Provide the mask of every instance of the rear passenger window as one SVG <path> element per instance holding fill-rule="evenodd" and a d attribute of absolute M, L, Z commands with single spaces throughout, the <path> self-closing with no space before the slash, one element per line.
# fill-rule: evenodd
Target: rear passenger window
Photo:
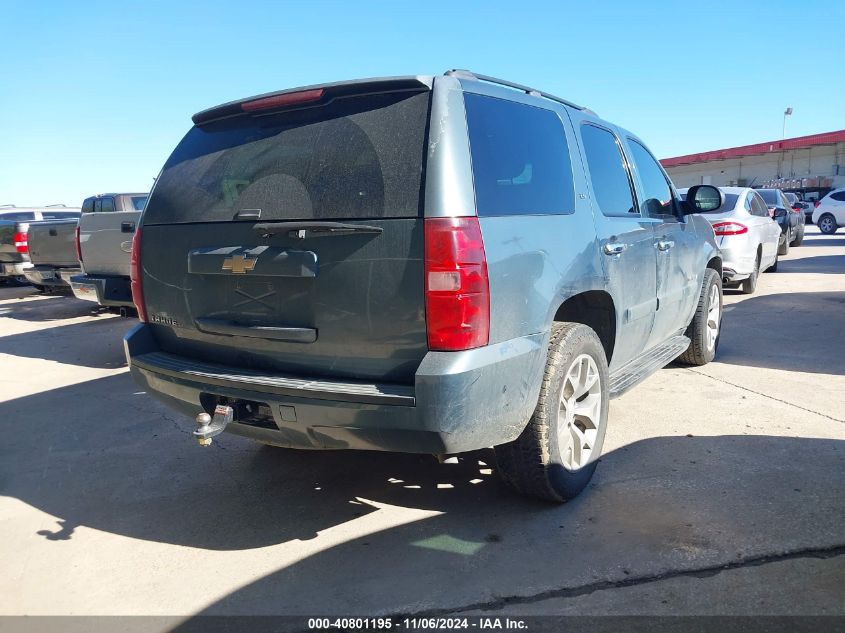
<path fill-rule="evenodd" d="M 486 96 L 465 93 L 464 97 L 467 116 L 478 216 L 493 216 L 539 214 L 568 214 L 574 212 L 574 186 L 569 151 L 563 126 L 557 114 L 553 111 Z"/>
<path fill-rule="evenodd" d="M 102 204 L 101 211 L 104 212 L 114 212 L 115 210 L 114 199 L 109 197 L 110 198 L 104 198 L 101 200 Z"/>
<path fill-rule="evenodd" d="M 833 200 L 841 201 L 845 201 L 845 191 L 841 192 L 832 193 L 830 196 Z"/>
<path fill-rule="evenodd" d="M 607 130 L 593 125 L 585 125 L 580 129 L 595 201 L 602 213 L 607 216 L 626 216 L 637 213 L 630 180 L 620 147 L 614 134 Z"/>
<path fill-rule="evenodd" d="M 657 162 L 646 148 L 636 141 L 629 139 L 632 157 L 640 178 L 643 189 L 644 199 L 641 203 L 641 213 L 649 217 L 675 216 L 675 211 L 672 191 L 664 174 Z"/>

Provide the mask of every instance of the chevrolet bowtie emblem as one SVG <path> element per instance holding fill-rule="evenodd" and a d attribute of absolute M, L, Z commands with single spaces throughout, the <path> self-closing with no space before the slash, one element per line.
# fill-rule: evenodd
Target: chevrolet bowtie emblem
<path fill-rule="evenodd" d="M 255 267 L 258 259 L 249 259 L 243 255 L 236 255 L 232 257 L 227 258 L 223 261 L 222 270 L 227 271 L 237 274 L 244 274 L 248 271 L 252 271 Z"/>

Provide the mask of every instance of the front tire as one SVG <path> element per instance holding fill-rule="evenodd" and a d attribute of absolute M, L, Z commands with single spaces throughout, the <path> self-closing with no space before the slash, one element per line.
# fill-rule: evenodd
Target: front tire
<path fill-rule="evenodd" d="M 609 400 L 609 374 L 604 350 L 596 333 L 586 325 L 575 323 L 553 323 L 546 366 L 537 406 L 525 429 L 515 441 L 495 447 L 499 473 L 506 484 L 521 494 L 556 502 L 564 502 L 575 497 L 584 489 L 594 473 L 605 435 Z"/>
<path fill-rule="evenodd" d="M 797 236 L 794 240 L 791 245 L 796 247 L 801 245 L 803 241 L 805 230 L 803 226 L 799 229 L 799 231 Z"/>
<path fill-rule="evenodd" d="M 766 271 L 767 272 L 777 272 L 778 268 L 779 258 L 779 256 L 776 252 L 776 256 L 774 262 Z"/>
<path fill-rule="evenodd" d="M 678 359 L 682 363 L 698 366 L 704 365 L 712 361 L 715 357 L 721 333 L 722 303 L 722 290 L 721 281 L 717 272 L 708 268 L 705 272 L 698 304 L 694 316 L 685 333 L 691 342 L 688 348 Z"/>
<path fill-rule="evenodd" d="M 838 225 L 833 215 L 826 213 L 819 218 L 818 225 L 820 231 L 824 234 L 831 235 L 835 233 L 838 229 Z"/>

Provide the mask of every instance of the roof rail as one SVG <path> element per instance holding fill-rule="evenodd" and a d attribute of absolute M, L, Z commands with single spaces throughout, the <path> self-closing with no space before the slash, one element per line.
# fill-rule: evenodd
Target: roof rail
<path fill-rule="evenodd" d="M 45 208 L 62 207 L 66 207 L 67 205 L 59 203 L 60 204 L 54 204 L 46 205 Z"/>
<path fill-rule="evenodd" d="M 16 208 L 16 205 L 12 204 L 2 204 L 1 206 L 0 204 L 0 208 Z"/>
<path fill-rule="evenodd" d="M 489 76 L 476 73 L 463 69 L 452 69 L 443 74 L 450 76 L 454 76 L 458 78 L 474 79 L 504 86 L 521 91 L 533 96 L 539 96 L 568 106 L 576 109 L 586 111 L 592 113 L 589 109 L 559 97 L 523 85 Z"/>

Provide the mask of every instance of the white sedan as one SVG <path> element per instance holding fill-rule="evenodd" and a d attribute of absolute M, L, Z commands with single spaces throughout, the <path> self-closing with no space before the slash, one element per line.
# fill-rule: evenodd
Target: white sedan
<path fill-rule="evenodd" d="M 750 188 L 732 187 L 719 187 L 724 199 L 718 209 L 698 215 L 708 220 L 713 228 L 723 259 L 723 282 L 728 286 L 741 285 L 743 293 L 751 294 L 755 291 L 759 274 L 767 270 L 776 271 L 778 262 L 778 249 L 781 233 L 780 225 L 770 216 L 767 205 L 756 191 Z M 686 189 L 682 189 L 678 191 L 685 199 Z"/>

